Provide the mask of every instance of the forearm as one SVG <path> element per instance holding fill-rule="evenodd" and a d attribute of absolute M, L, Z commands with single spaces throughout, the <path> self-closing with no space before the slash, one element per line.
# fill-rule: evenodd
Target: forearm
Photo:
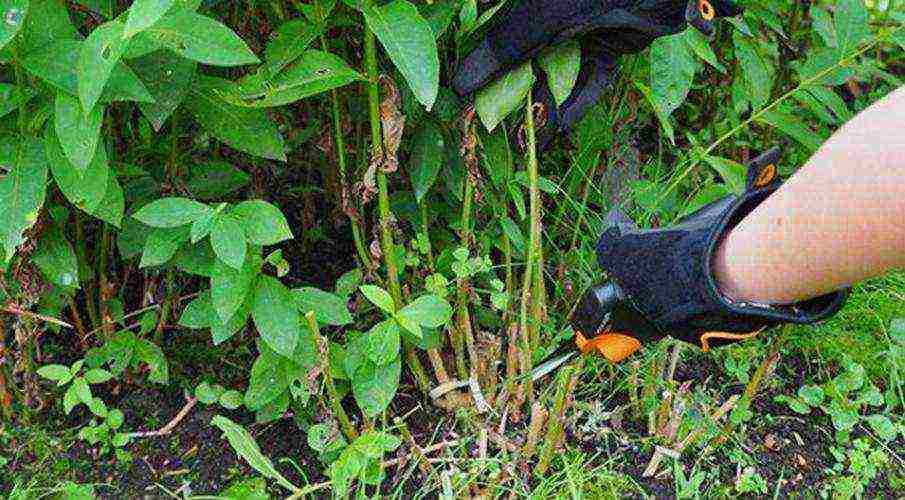
<path fill-rule="evenodd" d="M 905 86 L 873 105 L 844 126 L 793 176 L 774 194 L 744 219 L 726 238 L 717 253 L 714 270 L 722 291 L 733 298 L 763 303 L 791 303 L 821 295 L 897 267 L 905 267 Z"/>

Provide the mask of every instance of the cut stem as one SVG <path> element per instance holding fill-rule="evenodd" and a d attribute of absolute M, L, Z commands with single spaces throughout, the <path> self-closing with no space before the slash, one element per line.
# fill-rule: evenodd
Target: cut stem
<path fill-rule="evenodd" d="M 341 430 L 350 443 L 358 437 L 358 433 L 353 425 L 341 404 L 341 400 L 335 386 L 330 368 L 329 351 L 329 344 L 326 338 L 320 335 L 319 328 L 316 321 L 314 311 L 310 311 L 305 314 L 305 318 L 308 326 L 317 340 L 321 372 L 323 376 L 328 402 L 334 415 L 338 422 Z"/>

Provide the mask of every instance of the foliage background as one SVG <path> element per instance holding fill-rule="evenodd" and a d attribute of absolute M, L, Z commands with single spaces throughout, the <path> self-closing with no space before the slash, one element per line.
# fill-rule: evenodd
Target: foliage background
<path fill-rule="evenodd" d="M 784 493 L 806 486 L 827 497 L 901 492 L 905 276 L 899 271 L 860 286 L 840 316 L 817 327 L 792 328 L 707 356 L 664 340 L 623 367 L 592 360 L 536 387 L 514 377 L 569 332 L 565 320 L 585 288 L 601 280 L 593 251 L 604 213 L 618 205 L 640 223 L 656 227 L 741 188 L 743 161 L 777 143 L 784 148 L 782 174 L 790 175 L 845 121 L 902 83 L 905 11 L 903 1 L 744 1 L 744 17 L 720 21 L 711 40 L 689 29 L 621 60 L 617 81 L 570 135 L 537 152 L 525 99 L 542 71 L 554 84 L 554 95 L 567 94 L 580 64 L 575 46 L 565 43 L 478 93 L 472 109 L 445 87 L 457 64 L 504 5 L 452 0 L 419 3 L 158 0 L 0 0 L 0 208 L 3 212 L 0 359 L 0 464 L 7 467 L 0 490 L 15 497 L 92 492 L 112 497 L 171 492 L 186 484 L 199 493 L 263 494 L 263 477 L 271 495 L 353 490 L 407 495 L 420 486 L 423 494 L 722 495 Z M 471 379 L 477 383 L 433 399 L 422 393 Z M 164 425 L 186 407 L 188 419 L 161 436 L 146 433 Z M 721 422 L 714 411 L 731 401 Z M 655 475 L 644 469 L 659 454 Z"/>

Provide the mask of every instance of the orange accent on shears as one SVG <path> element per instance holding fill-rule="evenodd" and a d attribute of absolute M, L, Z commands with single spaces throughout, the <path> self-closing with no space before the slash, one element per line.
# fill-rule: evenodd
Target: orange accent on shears
<path fill-rule="evenodd" d="M 770 164 L 764 168 L 758 176 L 755 182 L 755 187 L 763 187 L 770 183 L 775 179 L 777 172 L 777 168 L 775 164 Z"/>
<path fill-rule="evenodd" d="M 625 359 L 635 352 L 641 347 L 641 343 L 636 339 L 627 335 L 616 333 L 606 333 L 589 340 L 580 332 L 576 332 L 575 341 L 580 352 L 585 355 L 595 351 L 611 362 L 617 363 Z"/>
<path fill-rule="evenodd" d="M 763 329 L 757 331 L 745 334 L 740 334 L 724 332 L 712 332 L 704 333 L 700 338 L 701 347 L 703 352 L 707 352 L 710 350 L 709 341 L 711 339 L 739 340 L 743 340 L 751 338 L 757 335 L 763 331 Z"/>
<path fill-rule="evenodd" d="M 716 13 L 714 8 L 711 3 L 707 0 L 699 0 L 698 5 L 703 19 L 707 21 L 712 21 L 716 17 Z"/>

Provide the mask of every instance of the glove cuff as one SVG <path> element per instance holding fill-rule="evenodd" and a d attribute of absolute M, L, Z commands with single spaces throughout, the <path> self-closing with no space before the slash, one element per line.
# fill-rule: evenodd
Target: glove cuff
<path fill-rule="evenodd" d="M 847 299 L 848 291 L 843 290 L 791 305 L 770 305 L 730 300 L 720 292 L 713 271 L 714 256 L 721 242 L 738 223 L 780 187 L 776 166 L 780 150 L 774 149 L 753 160 L 748 167 L 748 179 L 745 192 L 718 200 L 679 221 L 675 226 L 666 229 L 638 230 L 625 218 L 620 219 L 602 235 L 598 245 L 598 257 L 601 265 L 619 285 L 629 303 L 646 319 L 663 333 L 703 347 L 728 343 L 768 327 L 783 323 L 809 324 L 827 318 L 839 310 Z"/>

